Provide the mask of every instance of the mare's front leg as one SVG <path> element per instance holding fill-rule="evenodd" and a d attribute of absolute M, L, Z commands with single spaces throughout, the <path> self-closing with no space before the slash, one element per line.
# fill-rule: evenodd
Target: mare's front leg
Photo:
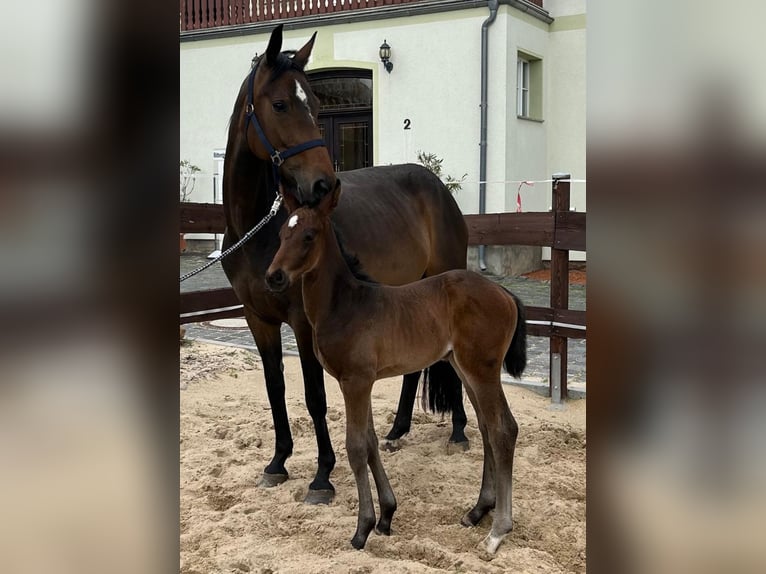
<path fill-rule="evenodd" d="M 259 485 L 263 487 L 272 487 L 285 482 L 288 478 L 288 473 L 285 467 L 286 460 L 292 454 L 293 442 L 289 425 L 285 400 L 285 387 L 283 371 L 280 325 L 263 321 L 252 311 L 245 307 L 245 316 L 249 327 L 252 333 L 263 364 L 264 374 L 276 437 L 274 455 L 270 463 L 266 467 Z"/>
<path fill-rule="evenodd" d="M 346 411 L 346 448 L 350 466 L 355 478 L 358 492 L 359 505 L 357 527 L 350 544 L 356 549 L 362 549 L 365 545 L 368 537 L 375 525 L 375 512 L 367 468 L 368 461 L 370 456 L 370 446 L 368 422 L 368 414 L 371 408 L 371 403 L 370 399 L 373 377 L 343 377 L 340 382 L 341 389 L 343 393 Z"/>
<path fill-rule="evenodd" d="M 382 449 L 393 452 L 401 448 L 400 441 L 401 437 L 410 432 L 413 411 L 421 372 L 417 372 L 404 375 L 402 389 L 395 419 L 392 427 L 390 431 L 385 437 Z"/>
<path fill-rule="evenodd" d="M 321 365 L 315 355 L 313 348 L 313 333 L 310 325 L 304 316 L 291 321 L 296 338 L 299 351 L 303 375 L 306 401 L 308 410 L 314 424 L 318 450 L 318 463 L 316 475 L 310 486 L 304 502 L 311 504 L 329 504 L 334 498 L 335 490 L 329 478 L 336 462 L 336 457 L 332 447 L 326 420 L 327 408 L 327 402 L 324 383 L 324 373 Z"/>

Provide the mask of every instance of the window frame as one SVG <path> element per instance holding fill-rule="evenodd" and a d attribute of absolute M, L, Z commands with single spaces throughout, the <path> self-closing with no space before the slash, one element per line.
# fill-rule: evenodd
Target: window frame
<path fill-rule="evenodd" d="M 519 56 L 517 60 L 517 116 L 521 118 L 529 118 L 530 90 L 530 63 L 528 59 Z"/>
<path fill-rule="evenodd" d="M 516 112 L 517 118 L 521 119 L 543 122 L 543 61 L 540 57 L 518 49 L 517 55 L 516 92 Z"/>

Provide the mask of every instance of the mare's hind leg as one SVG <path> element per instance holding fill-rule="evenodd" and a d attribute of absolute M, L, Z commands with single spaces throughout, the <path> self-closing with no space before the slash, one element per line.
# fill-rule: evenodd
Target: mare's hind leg
<path fill-rule="evenodd" d="M 266 467 L 259 485 L 265 487 L 272 487 L 285 482 L 288 478 L 288 473 L 285 467 L 286 460 L 292 454 L 293 442 L 289 425 L 285 400 L 285 386 L 283 372 L 280 324 L 268 323 L 262 320 L 252 311 L 245 307 L 245 316 L 249 327 L 252 333 L 263 364 L 264 374 L 273 421 L 276 438 L 274 455 L 271 461 Z"/>
<path fill-rule="evenodd" d="M 318 455 L 318 462 L 317 471 L 314 479 L 310 484 L 304 502 L 311 504 L 329 504 L 334 498 L 335 490 L 329 478 L 336 462 L 336 458 L 332 446 L 326 421 L 327 405 L 324 382 L 324 372 L 313 351 L 313 333 L 310 325 L 304 317 L 292 321 L 298 347 L 303 375 L 305 395 L 308 410 L 313 422 L 317 441 Z"/>
<path fill-rule="evenodd" d="M 430 367 L 429 372 L 431 393 L 438 387 L 445 404 L 439 405 L 445 410 L 452 410 L 452 433 L 448 442 L 455 445 L 463 451 L 467 451 L 470 445 L 464 431 L 467 423 L 467 418 L 463 404 L 461 380 L 451 363 L 447 361 L 439 361 Z"/>
<path fill-rule="evenodd" d="M 359 503 L 357 526 L 356 531 L 351 541 L 352 546 L 356 549 L 362 549 L 365 545 L 368 537 L 375 525 L 375 512 L 367 468 L 371 456 L 368 417 L 371 406 L 370 398 L 373 381 L 373 377 L 365 378 L 344 378 L 340 382 L 346 409 L 346 448 L 350 466 L 354 475 L 357 487 Z"/>
<path fill-rule="evenodd" d="M 397 507 L 396 499 L 387 476 L 383 467 L 378 447 L 378 439 L 375 431 L 371 404 L 368 414 L 368 430 L 367 434 L 368 442 L 368 464 L 375 481 L 380 507 L 380 518 L 375 529 L 378 534 L 390 535 L 392 518 Z"/>
<path fill-rule="evenodd" d="M 385 450 L 393 452 L 401 448 L 399 439 L 410 431 L 413 411 L 421 372 L 417 372 L 404 375 L 402 389 L 395 419 L 392 428 L 385 438 L 382 447 Z"/>

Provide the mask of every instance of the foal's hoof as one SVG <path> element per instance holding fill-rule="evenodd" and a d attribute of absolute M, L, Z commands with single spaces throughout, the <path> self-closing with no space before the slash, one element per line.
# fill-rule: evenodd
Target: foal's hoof
<path fill-rule="evenodd" d="M 462 453 L 468 451 L 470 447 L 469 441 L 468 440 L 461 442 L 447 442 L 447 453 L 449 455 Z"/>
<path fill-rule="evenodd" d="M 380 446 L 380 450 L 388 452 L 396 452 L 400 450 L 402 446 L 400 440 L 401 439 L 384 439 Z"/>
<path fill-rule="evenodd" d="M 498 548 L 503 540 L 506 536 L 505 534 L 500 536 L 493 535 L 491 532 L 485 538 L 479 546 L 479 549 L 487 553 L 487 558 L 483 557 L 481 558 L 491 560 L 495 555 Z"/>
<path fill-rule="evenodd" d="M 329 505 L 333 501 L 335 493 L 334 490 L 325 489 L 323 490 L 313 490 L 309 489 L 304 499 L 304 503 L 314 505 L 324 504 Z"/>
<path fill-rule="evenodd" d="M 271 488 L 279 485 L 283 483 L 288 480 L 288 474 L 275 474 L 263 473 L 262 477 L 258 484 L 259 487 L 266 488 Z"/>

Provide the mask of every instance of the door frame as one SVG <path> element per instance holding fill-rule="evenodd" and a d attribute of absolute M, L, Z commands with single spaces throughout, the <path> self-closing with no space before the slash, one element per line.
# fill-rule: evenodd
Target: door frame
<path fill-rule="evenodd" d="M 318 116 L 318 123 L 324 124 L 327 148 L 335 167 L 339 156 L 340 146 L 338 124 L 344 122 L 365 121 L 367 125 L 367 152 L 366 163 L 370 166 L 374 165 L 374 157 L 373 110 L 374 102 L 369 106 L 360 107 L 355 109 L 330 110 L 322 111 L 320 101 L 320 110 Z M 344 68 L 342 69 L 326 69 L 306 72 L 310 83 L 316 80 L 331 79 L 340 79 L 344 78 L 373 80 L 372 70 L 363 68 Z M 374 89 L 371 94 L 374 98 Z"/>

